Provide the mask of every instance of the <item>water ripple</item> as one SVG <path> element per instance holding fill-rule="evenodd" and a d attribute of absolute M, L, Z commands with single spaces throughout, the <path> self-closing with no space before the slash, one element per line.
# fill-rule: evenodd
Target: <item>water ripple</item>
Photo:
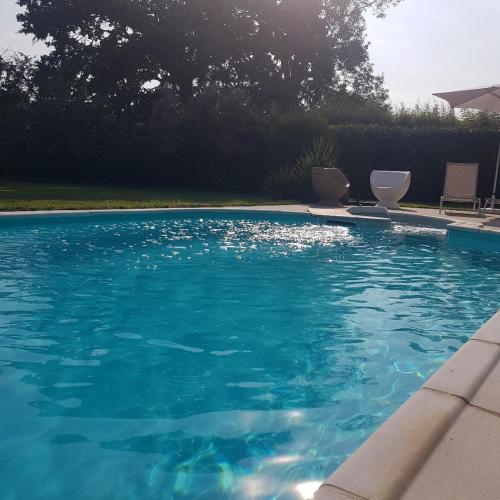
<path fill-rule="evenodd" d="M 72 218 L 4 223 L 0 245 L 0 389 L 2 393 L 0 479 L 5 499 L 60 499 L 266 498 L 299 499 L 308 495 L 461 345 L 498 307 L 500 287 L 500 251 L 448 243 L 443 230 L 397 225 L 390 230 L 373 231 L 325 225 L 310 217 L 181 213 L 168 216 L 149 214 Z"/>

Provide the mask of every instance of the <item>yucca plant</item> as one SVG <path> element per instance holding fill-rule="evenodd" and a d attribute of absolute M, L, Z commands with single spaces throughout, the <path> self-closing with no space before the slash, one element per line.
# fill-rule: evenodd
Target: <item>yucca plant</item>
<path fill-rule="evenodd" d="M 311 147 L 303 152 L 296 164 L 290 167 L 280 167 L 269 176 L 267 184 L 269 189 L 276 195 L 282 198 L 294 199 L 308 201 L 313 200 L 315 196 L 312 186 L 311 180 L 312 170 L 315 167 L 333 167 L 338 164 L 340 157 L 340 148 L 338 142 L 333 138 L 320 137 L 315 139 Z"/>
<path fill-rule="evenodd" d="M 322 136 L 314 140 L 312 147 L 304 152 L 297 165 L 302 167 L 302 168 L 311 170 L 315 167 L 323 167 L 327 168 L 336 166 L 340 159 L 340 147 L 337 141 L 333 138 L 326 138 Z"/>

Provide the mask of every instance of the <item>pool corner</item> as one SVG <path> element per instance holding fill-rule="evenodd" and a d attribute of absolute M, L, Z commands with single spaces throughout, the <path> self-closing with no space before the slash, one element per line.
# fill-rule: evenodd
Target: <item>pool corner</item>
<path fill-rule="evenodd" d="M 497 498 L 500 490 L 500 399 L 497 382 L 500 378 L 500 312 L 498 312 L 413 396 L 343 464 L 322 485 L 314 497 L 318 500 L 416 499 L 440 500 L 462 498 Z"/>

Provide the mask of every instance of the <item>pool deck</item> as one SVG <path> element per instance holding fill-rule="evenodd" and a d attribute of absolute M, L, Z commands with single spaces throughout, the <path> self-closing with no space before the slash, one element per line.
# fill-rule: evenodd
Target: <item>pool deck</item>
<path fill-rule="evenodd" d="M 500 499 L 500 311 L 480 330 L 344 463 L 324 482 L 314 496 L 315 500 L 421 500 L 473 500 L 477 499 L 496 500 Z M 436 209 L 406 208 L 388 213 L 393 221 L 420 223 L 475 234 L 497 234 L 500 238 L 500 216 L 477 216 L 469 213 L 448 211 L 440 215 Z M 271 206 L 214 208 L 215 211 L 254 211 L 309 214 L 341 222 L 387 226 L 388 218 L 353 215 L 344 209 L 302 205 L 275 205 Z M 4 216 L 87 214 L 109 212 L 101 211 L 0 212 L 0 219 Z M 202 209 L 179 209 L 111 210 L 111 212 L 162 212 L 208 210 Z"/>
<path fill-rule="evenodd" d="M 416 208 L 403 208 L 399 210 L 389 210 L 389 216 L 393 221 L 410 222 L 437 224 L 441 223 L 443 227 L 451 227 L 458 230 L 479 231 L 486 233 L 500 233 L 500 215 L 483 215 L 479 216 L 470 212 L 450 211 L 444 211 L 440 215 L 438 209 Z M 367 218 L 365 216 L 349 214 L 346 208 L 332 208 L 316 206 L 310 206 L 308 209 L 311 214 L 320 216 L 349 218 L 357 220 L 362 220 Z M 373 218 L 379 220 L 384 218 L 378 217 Z"/>
<path fill-rule="evenodd" d="M 21 217 L 37 215 L 53 216 L 62 215 L 68 215 L 83 216 L 92 214 L 154 212 L 154 213 L 169 212 L 204 211 L 210 210 L 217 211 L 253 211 L 291 213 L 309 213 L 316 216 L 334 219 L 341 221 L 345 220 L 356 221 L 361 224 L 368 223 L 380 223 L 388 220 L 382 217 L 374 216 L 374 217 L 350 214 L 346 208 L 332 208 L 315 205 L 297 204 L 283 205 L 240 206 L 224 207 L 167 208 L 127 209 L 81 210 L 22 211 L 0 212 L 0 217 Z M 479 230 L 484 233 L 500 233 L 500 215 L 478 216 L 470 212 L 452 211 L 444 211 L 441 215 L 437 209 L 419 208 L 404 208 L 389 211 L 390 218 L 394 221 L 399 221 L 436 224 L 442 224 L 442 228 L 450 225 L 455 229 L 461 229 L 471 231 Z"/>

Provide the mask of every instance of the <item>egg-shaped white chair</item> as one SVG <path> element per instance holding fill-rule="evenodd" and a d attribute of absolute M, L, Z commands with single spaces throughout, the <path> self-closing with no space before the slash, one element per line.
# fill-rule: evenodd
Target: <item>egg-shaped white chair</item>
<path fill-rule="evenodd" d="M 377 206 L 385 207 L 388 209 L 396 209 L 400 208 L 398 203 L 406 194 L 410 186 L 411 180 L 411 173 L 408 171 L 387 171 L 375 170 L 371 172 L 370 181 L 372 192 L 379 202 Z"/>
<path fill-rule="evenodd" d="M 347 193 L 350 187 L 350 184 L 348 180 L 341 170 L 337 168 L 330 168 L 314 167 L 312 170 L 312 183 L 315 191 L 321 199 L 321 204 L 324 205 L 336 207 L 342 207 L 343 205 L 340 201 Z"/>

